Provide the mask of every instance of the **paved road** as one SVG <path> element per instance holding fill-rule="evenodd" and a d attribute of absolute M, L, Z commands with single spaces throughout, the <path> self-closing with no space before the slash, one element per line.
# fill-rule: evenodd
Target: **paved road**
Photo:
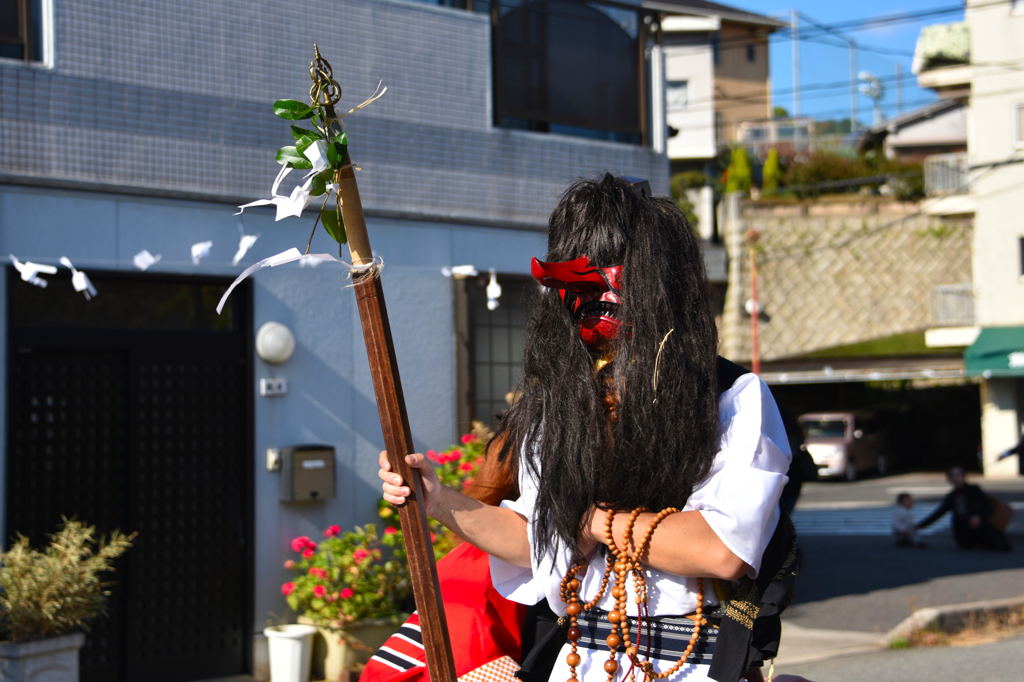
<path fill-rule="evenodd" d="M 987 490 L 1017 507 L 1011 537 L 1014 547 L 1010 553 L 968 552 L 955 548 L 947 524 L 926 537 L 927 549 L 902 549 L 894 547 L 889 537 L 887 513 L 897 493 L 908 490 L 919 500 L 914 512 L 924 517 L 949 489 L 939 472 L 890 476 L 846 483 L 829 481 L 806 484 L 794 516 L 805 557 L 794 603 L 784 614 L 784 619 L 801 627 L 885 633 L 918 608 L 1024 595 L 1024 479 L 977 481 Z"/>
<path fill-rule="evenodd" d="M 962 682 L 966 680 L 982 680 L 986 682 L 1019 681 L 1024 675 L 1024 634 L 1000 641 L 967 647 L 934 647 L 905 650 L 882 650 L 775 668 L 777 673 L 797 674 L 818 682 L 862 682 L 866 680 L 876 680 L 882 682 Z"/>

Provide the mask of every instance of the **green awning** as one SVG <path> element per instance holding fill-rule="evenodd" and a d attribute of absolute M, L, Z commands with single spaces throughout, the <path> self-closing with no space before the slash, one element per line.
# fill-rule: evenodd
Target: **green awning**
<path fill-rule="evenodd" d="M 1013 326 L 1011 327 L 984 327 L 972 345 L 964 351 L 965 369 L 968 376 L 1000 377 L 1024 377 L 1024 326 Z"/>

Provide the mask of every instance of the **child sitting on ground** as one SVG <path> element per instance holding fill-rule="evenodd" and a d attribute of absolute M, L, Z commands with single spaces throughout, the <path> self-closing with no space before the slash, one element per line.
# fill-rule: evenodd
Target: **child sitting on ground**
<path fill-rule="evenodd" d="M 896 497 L 896 505 L 892 511 L 891 522 L 892 533 L 897 547 L 923 547 L 924 543 L 917 538 L 917 530 L 912 511 L 914 504 L 913 498 L 909 493 L 903 492 Z"/>

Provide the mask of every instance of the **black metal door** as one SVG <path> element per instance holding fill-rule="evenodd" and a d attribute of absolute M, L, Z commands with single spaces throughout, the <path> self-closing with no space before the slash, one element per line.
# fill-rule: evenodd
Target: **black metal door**
<path fill-rule="evenodd" d="M 251 386 L 249 362 L 249 290 L 235 292 L 226 317 L 214 316 L 212 305 L 225 283 L 200 279 L 92 275 L 101 295 L 89 303 L 58 281 L 43 291 L 9 277 L 8 430 L 6 515 L 7 537 L 18 531 L 39 543 L 60 524 L 60 516 L 73 516 L 107 531 L 116 528 L 140 533 L 133 548 L 119 561 L 110 616 L 94 624 L 81 657 L 83 681 L 172 682 L 247 673 L 250 647 L 252 556 Z"/>

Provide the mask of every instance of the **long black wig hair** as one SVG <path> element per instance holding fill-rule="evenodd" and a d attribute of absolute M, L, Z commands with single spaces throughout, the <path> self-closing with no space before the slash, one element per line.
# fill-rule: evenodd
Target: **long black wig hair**
<path fill-rule="evenodd" d="M 519 398 L 502 421 L 498 434 L 506 435 L 503 455 L 516 457 L 538 477 L 536 554 L 567 548 L 574 556 L 585 513 L 594 505 L 622 510 L 643 506 L 656 511 L 669 506 L 682 507 L 695 487 L 709 472 L 716 449 L 718 391 L 716 385 L 717 332 L 708 302 L 706 278 L 699 244 L 681 212 L 667 199 L 642 197 L 627 181 L 606 174 L 602 179 L 578 181 L 565 192 L 550 218 L 547 261 L 567 261 L 586 254 L 597 267 L 623 265 L 620 316 L 623 326 L 609 352 L 615 359 L 597 376 L 593 356 L 579 336 L 577 323 L 554 289 L 540 289 L 528 322 L 523 381 Z M 610 381 L 617 396 L 616 418 L 611 421 L 604 397 Z"/>

